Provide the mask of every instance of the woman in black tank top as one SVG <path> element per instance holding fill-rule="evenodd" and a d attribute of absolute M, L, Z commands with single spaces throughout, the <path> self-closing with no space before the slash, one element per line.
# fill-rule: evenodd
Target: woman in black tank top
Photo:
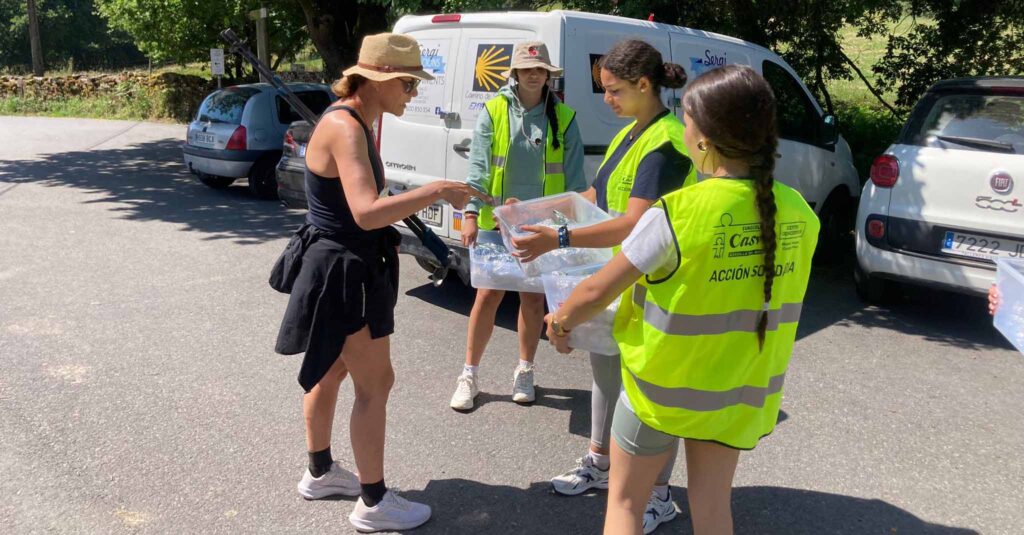
<path fill-rule="evenodd" d="M 394 307 L 397 300 L 399 233 L 390 225 L 443 199 L 459 210 L 478 192 L 461 182 L 439 181 L 398 196 L 378 197 L 385 185 L 383 168 L 369 125 L 386 113 L 401 115 L 410 99 L 417 95 L 418 83 L 434 79 L 421 68 L 419 46 L 413 38 L 393 33 L 365 37 L 357 65 L 345 71 L 333 87 L 341 102 L 325 112 L 311 137 L 306 156 L 307 223 L 288 245 L 299 266 L 275 350 L 283 354 L 305 353 L 298 380 L 306 393 L 303 402 L 309 465 L 297 489 L 308 500 L 339 494 L 361 497 L 349 519 L 359 531 L 412 529 L 430 517 L 430 507 L 404 500 L 384 485 L 383 454 L 385 431 L 385 408 L 394 377 L 390 361 L 389 336 L 394 332 Z M 340 467 L 330 456 L 331 430 L 340 384 L 348 374 L 353 378 L 355 395 L 350 424 L 353 453 L 359 476 Z"/>

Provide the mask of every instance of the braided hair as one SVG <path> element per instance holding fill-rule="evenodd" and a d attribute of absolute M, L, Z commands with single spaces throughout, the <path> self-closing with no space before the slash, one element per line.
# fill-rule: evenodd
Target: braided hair
<path fill-rule="evenodd" d="M 561 145 L 559 125 L 556 110 L 556 104 L 554 99 L 549 95 L 550 89 L 546 84 L 543 88 L 542 98 L 545 102 L 545 112 L 550 125 L 553 136 L 552 143 L 553 148 L 557 150 Z"/>
<path fill-rule="evenodd" d="M 777 248 L 776 223 L 777 206 L 775 202 L 773 173 L 778 140 L 776 120 L 776 102 L 771 87 L 764 78 L 747 66 L 727 65 L 707 72 L 695 80 L 683 96 L 683 108 L 718 152 L 727 158 L 748 162 L 755 189 L 755 202 L 760 217 L 764 275 L 763 292 L 764 303 L 757 324 L 757 332 L 759 351 L 763 349 L 767 329 L 769 305 L 771 301 Z"/>

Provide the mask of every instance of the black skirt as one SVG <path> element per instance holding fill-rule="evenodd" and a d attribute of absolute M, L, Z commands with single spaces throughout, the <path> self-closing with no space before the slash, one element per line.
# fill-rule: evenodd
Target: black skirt
<path fill-rule="evenodd" d="M 399 270 L 397 248 L 402 236 L 392 226 L 357 237 L 339 238 L 313 226 L 301 230 L 301 240 L 307 244 L 301 258 L 301 266 L 291 289 L 291 296 L 279 332 L 275 349 L 278 354 L 290 355 L 305 352 L 298 379 L 303 389 L 308 392 L 320 381 L 339 356 L 348 336 L 368 326 L 371 337 L 375 339 L 391 335 L 394 331 L 394 309 L 397 301 Z"/>

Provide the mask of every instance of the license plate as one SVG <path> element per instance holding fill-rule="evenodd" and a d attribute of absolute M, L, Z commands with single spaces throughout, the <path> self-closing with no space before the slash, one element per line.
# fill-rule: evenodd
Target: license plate
<path fill-rule="evenodd" d="M 298 156 L 303 157 L 305 157 L 306 153 L 307 146 L 305 144 L 301 144 L 298 146 L 297 153 L 298 151 Z"/>
<path fill-rule="evenodd" d="M 198 132 L 194 134 L 194 141 L 197 143 L 209 144 L 211 145 L 215 143 L 215 135 L 208 133 Z"/>
<path fill-rule="evenodd" d="M 1024 258 L 1024 241 L 1018 240 L 988 237 L 952 231 L 946 231 L 942 245 L 941 252 L 953 255 L 994 261 L 998 257 L 1011 258 Z"/>
<path fill-rule="evenodd" d="M 433 227 L 442 228 L 442 217 L 443 211 L 441 206 L 433 205 L 420 211 L 418 215 L 423 222 Z"/>

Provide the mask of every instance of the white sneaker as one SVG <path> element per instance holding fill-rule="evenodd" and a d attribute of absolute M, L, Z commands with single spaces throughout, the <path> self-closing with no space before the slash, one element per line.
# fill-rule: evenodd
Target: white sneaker
<path fill-rule="evenodd" d="M 407 500 L 398 495 L 397 490 L 392 488 L 388 490 L 381 501 L 374 507 L 367 507 L 360 496 L 353 511 L 349 516 L 349 520 L 356 529 L 361 532 L 392 531 L 413 529 L 427 522 L 431 515 L 431 508 L 427 505 Z"/>
<path fill-rule="evenodd" d="M 661 500 L 658 496 L 656 491 L 652 491 L 651 497 L 648 503 L 643 519 L 643 531 L 644 535 L 648 535 L 657 529 L 661 524 L 669 522 L 676 517 L 677 512 L 671 498 L 671 490 L 669 490 L 666 500 Z"/>
<path fill-rule="evenodd" d="M 529 403 L 535 401 L 534 374 L 534 367 L 532 364 L 528 366 L 518 366 L 514 372 L 513 401 L 519 403 Z"/>
<path fill-rule="evenodd" d="M 357 496 L 362 492 L 357 475 L 343 468 L 335 461 L 328 472 L 315 479 L 307 468 L 297 487 L 298 493 L 308 500 L 320 499 L 332 495 Z"/>
<path fill-rule="evenodd" d="M 463 373 L 457 380 L 457 386 L 450 402 L 451 409 L 466 411 L 474 408 L 474 398 L 478 395 L 479 391 L 477 384 L 477 378 L 473 375 L 469 373 Z"/>
<path fill-rule="evenodd" d="M 602 470 L 593 464 L 593 460 L 589 454 L 577 460 L 576 468 L 552 479 L 551 483 L 555 491 L 563 495 L 571 496 L 581 494 L 590 489 L 608 489 L 608 470 Z"/>

